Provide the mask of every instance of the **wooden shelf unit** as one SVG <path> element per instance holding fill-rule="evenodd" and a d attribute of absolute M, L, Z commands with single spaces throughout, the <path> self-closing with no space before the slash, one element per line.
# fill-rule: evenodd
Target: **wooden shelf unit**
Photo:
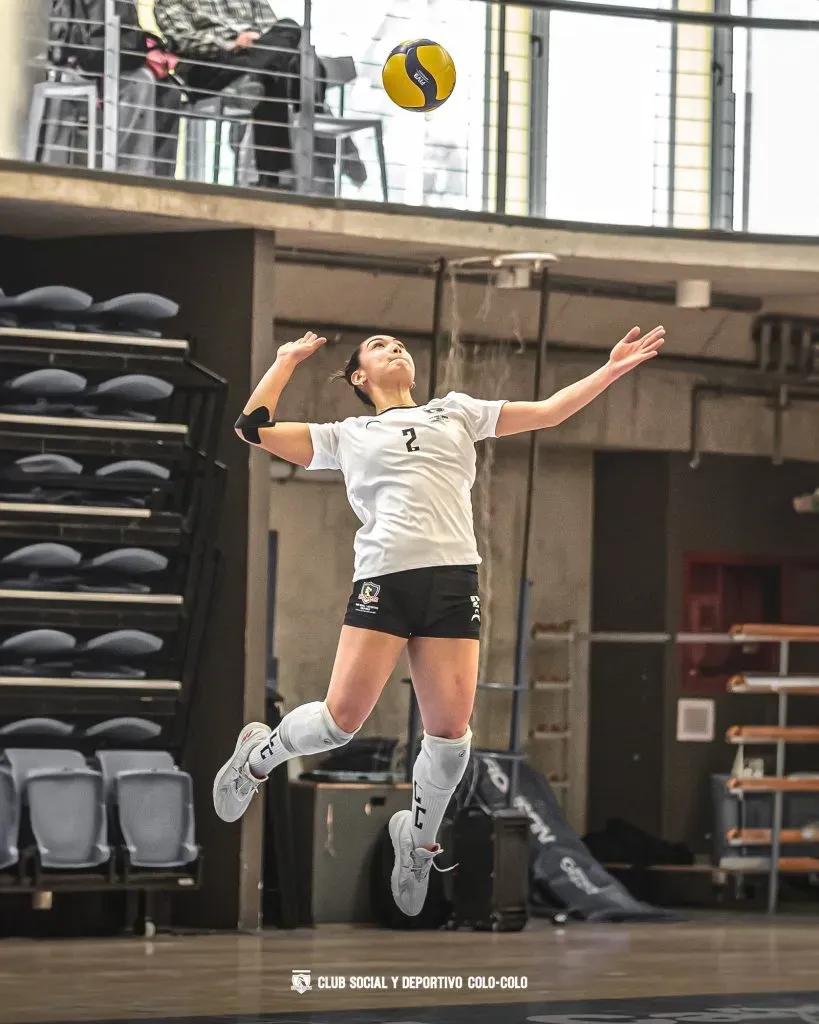
<path fill-rule="evenodd" d="M 819 677 L 789 675 L 790 643 L 819 643 L 819 626 L 753 623 L 732 626 L 730 634 L 734 641 L 777 643 L 779 650 L 778 673 L 760 673 L 733 677 L 728 681 L 727 691 L 734 694 L 767 694 L 778 698 L 777 726 L 734 726 L 728 729 L 725 741 L 739 747 L 738 758 L 741 762 L 744 745 L 773 745 L 776 749 L 776 767 L 774 776 L 730 778 L 727 788 L 740 799 L 746 794 L 770 794 L 772 799 L 772 827 L 768 829 L 731 829 L 726 835 L 728 842 L 735 847 L 770 845 L 768 910 L 774 913 L 778 905 L 779 875 L 783 873 L 819 873 L 819 857 L 781 857 L 780 852 L 783 844 L 806 843 L 819 841 L 819 828 L 783 829 L 784 794 L 789 793 L 819 793 L 819 771 L 816 776 L 786 776 L 786 749 L 789 744 L 819 744 L 819 728 L 788 726 L 788 698 L 793 695 L 819 696 Z"/>

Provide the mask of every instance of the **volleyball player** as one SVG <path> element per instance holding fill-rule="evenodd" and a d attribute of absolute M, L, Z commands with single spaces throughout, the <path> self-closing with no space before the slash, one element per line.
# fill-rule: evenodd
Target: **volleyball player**
<path fill-rule="evenodd" d="M 239 437 L 307 470 L 334 469 L 343 472 L 349 502 L 362 524 L 356 535 L 353 584 L 326 698 L 291 709 L 274 731 L 262 723 L 249 723 L 240 733 L 234 752 L 214 779 L 213 795 L 216 812 L 225 822 L 239 819 L 270 772 L 291 757 L 319 754 L 350 742 L 370 714 L 405 647 L 425 733 L 414 765 L 411 808 L 394 814 L 388 826 L 396 856 L 391 882 L 396 905 L 407 915 L 416 916 L 423 908 L 431 867 L 441 848 L 436 842 L 445 811 L 466 768 L 472 735 L 469 725 L 477 684 L 480 627 L 479 558 L 474 533 L 470 492 L 476 476 L 475 442 L 555 426 L 582 409 L 620 377 L 656 355 L 664 341 L 664 328 L 658 327 L 642 337 L 636 327 L 613 347 L 605 366 L 540 402 L 485 401 L 453 392 L 419 406 L 414 403 L 415 365 L 404 345 L 395 338 L 377 334 L 357 346 L 341 375 L 368 409 L 367 414 L 324 425 L 276 421 L 276 406 L 296 367 L 326 343 L 314 333 L 280 347 L 275 361 L 253 392 L 235 426 Z"/>

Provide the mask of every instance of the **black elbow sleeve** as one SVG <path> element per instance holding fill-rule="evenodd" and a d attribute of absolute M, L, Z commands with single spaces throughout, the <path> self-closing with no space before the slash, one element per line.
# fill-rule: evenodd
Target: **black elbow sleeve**
<path fill-rule="evenodd" d="M 250 443 L 258 445 L 261 443 L 259 428 L 272 427 L 276 422 L 271 420 L 269 410 L 265 407 L 259 407 L 248 414 L 242 413 L 235 422 L 235 429 Z"/>

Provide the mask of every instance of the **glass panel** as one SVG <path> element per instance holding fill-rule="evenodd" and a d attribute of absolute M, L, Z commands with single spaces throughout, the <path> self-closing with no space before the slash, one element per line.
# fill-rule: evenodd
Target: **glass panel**
<path fill-rule="evenodd" d="M 808 113 L 819 94 L 819 31 L 753 30 L 751 44 L 752 111 L 750 145 L 749 230 L 756 232 L 792 234 L 819 234 L 819 135 Z M 813 0 L 787 0 L 788 19 L 819 20 L 819 5 Z M 752 6 L 752 15 L 762 17 L 783 17 L 781 0 L 756 0 Z"/>
<path fill-rule="evenodd" d="M 665 222 L 668 205 L 668 154 L 671 26 L 660 22 L 552 11 L 550 20 L 546 212 L 549 218 L 607 223 L 646 225 Z M 620 6 L 667 7 L 650 0 L 635 4 L 632 0 L 615 0 Z"/>
<path fill-rule="evenodd" d="M 350 6 L 331 0 L 313 0 L 312 40 L 320 56 L 353 56 L 359 75 L 345 92 L 345 116 L 383 119 L 390 199 L 398 203 L 477 209 L 482 207 L 483 139 L 486 31 L 485 5 L 469 0 L 357 0 L 353 17 Z M 391 48 L 405 39 L 431 38 L 448 48 L 457 67 L 457 84 L 451 99 L 436 111 L 425 114 L 403 111 L 390 102 L 381 85 L 381 66 Z M 344 181 L 342 195 L 374 201 L 382 198 L 373 132 L 363 130 L 353 138 L 369 174 L 362 189 Z M 328 96 L 334 112 L 338 112 L 338 97 Z M 276 4 L 277 13 L 285 10 L 285 5 Z"/>

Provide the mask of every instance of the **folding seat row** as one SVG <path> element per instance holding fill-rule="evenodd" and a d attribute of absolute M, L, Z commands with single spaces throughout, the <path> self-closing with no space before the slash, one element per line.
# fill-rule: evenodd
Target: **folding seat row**
<path fill-rule="evenodd" d="M 8 296 L 0 288 L 0 325 L 8 328 L 25 327 L 34 330 L 119 334 L 150 338 L 162 338 L 161 323 L 177 315 L 179 306 L 168 298 L 150 293 L 129 293 L 96 303 L 91 296 L 77 289 L 60 285 L 52 285 L 34 288 L 14 296 Z"/>
<path fill-rule="evenodd" d="M 17 746 L 4 748 L 0 754 L 0 868 L 11 868 L 35 851 L 42 869 L 70 871 L 110 866 L 112 875 L 120 871 L 115 852 L 117 846 L 123 856 L 123 868 L 146 870 L 183 868 L 195 861 L 200 853 L 196 844 L 191 776 L 177 767 L 168 752 L 143 750 L 100 750 L 88 761 L 79 751 L 70 749 L 35 749 Z"/>
<path fill-rule="evenodd" d="M 34 629 L 15 633 L 0 640 L 0 676 L 55 678 L 80 677 L 88 679 L 146 679 L 152 676 L 156 679 L 169 658 L 158 660 L 164 647 L 164 640 L 155 634 L 141 630 L 127 629 L 110 631 L 81 640 L 64 630 Z"/>
<path fill-rule="evenodd" d="M 217 563 L 216 537 L 226 468 L 217 461 L 228 383 L 193 359 L 193 340 L 165 337 L 164 325 L 178 313 L 178 304 L 159 295 L 134 293 L 99 302 L 74 288 L 50 285 L 7 297 L 0 287 L 0 874 L 0 891 L 40 887 L 45 874 L 57 888 L 169 888 L 196 883 L 202 853 L 196 843 L 192 777 L 178 766 Z"/>

